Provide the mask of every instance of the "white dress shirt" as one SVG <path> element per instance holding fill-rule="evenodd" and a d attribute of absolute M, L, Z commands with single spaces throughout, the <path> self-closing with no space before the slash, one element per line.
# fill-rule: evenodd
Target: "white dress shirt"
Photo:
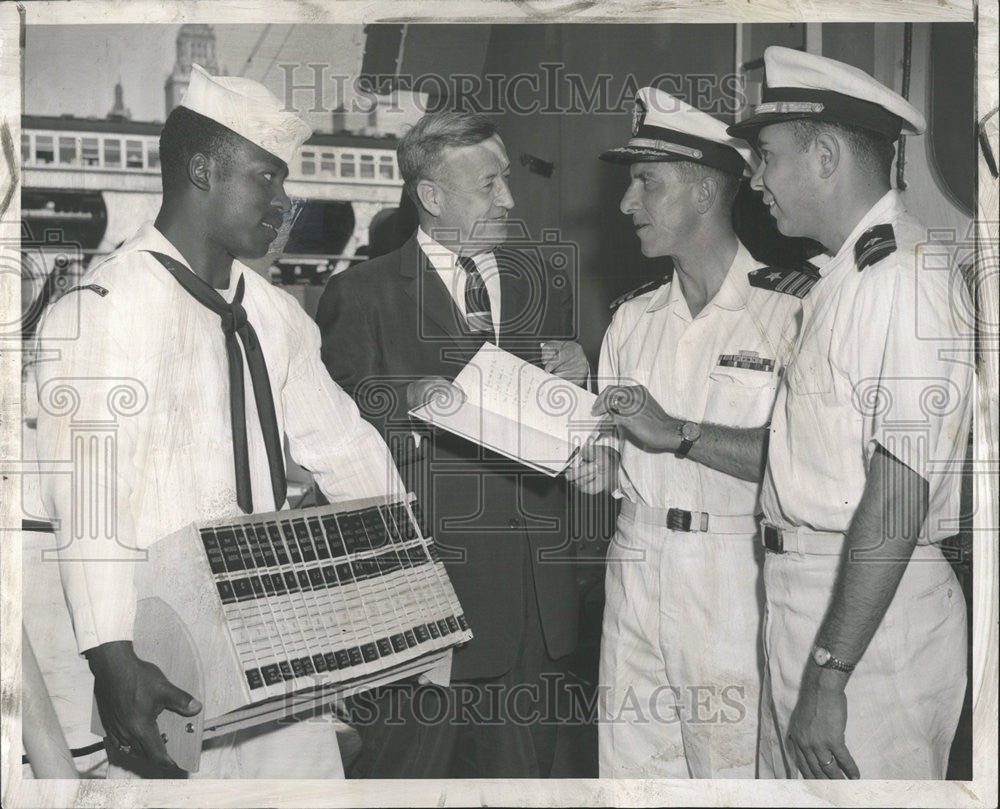
<path fill-rule="evenodd" d="M 465 295 L 467 274 L 457 261 L 458 256 L 451 250 L 438 242 L 425 232 L 422 227 L 417 230 L 417 242 L 444 284 L 463 317 L 467 317 Z M 495 340 L 499 341 L 501 293 L 499 271 L 495 256 L 491 250 L 467 257 L 474 261 L 488 291 Z"/>

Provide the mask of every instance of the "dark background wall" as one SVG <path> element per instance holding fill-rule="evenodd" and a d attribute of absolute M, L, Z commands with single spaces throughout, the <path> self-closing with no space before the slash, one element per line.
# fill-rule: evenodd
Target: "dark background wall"
<path fill-rule="evenodd" d="M 495 116 L 512 162 L 511 183 L 516 205 L 512 215 L 524 221 L 533 237 L 540 238 L 543 230 L 558 231 L 558 239 L 572 246 L 578 261 L 577 301 L 579 338 L 594 362 L 609 319 L 608 305 L 616 296 L 664 273 L 667 260 L 643 258 L 629 220 L 617 208 L 627 183 L 627 168 L 597 160 L 600 151 L 626 142 L 630 134 L 632 102 L 636 90 L 651 83 L 729 122 L 741 105 L 757 102 L 764 48 L 775 44 L 805 49 L 809 32 L 804 24 L 777 23 L 743 26 L 741 58 L 748 82 L 746 98 L 734 79 L 738 30 L 736 25 L 455 25 L 369 26 L 365 71 L 431 78 L 419 88 L 431 92 L 430 109 L 471 108 Z M 939 134 L 908 145 L 907 172 L 913 180 L 905 201 L 930 224 L 961 219 L 960 207 L 949 202 L 947 212 L 936 201 L 941 197 L 971 196 L 973 162 L 971 25 L 914 26 L 912 102 L 927 111 Z M 823 54 L 852 64 L 899 88 L 903 57 L 903 25 L 833 23 L 816 27 Z M 802 246 L 780 242 L 769 216 L 752 193 L 746 195 L 743 220 L 752 223 L 741 235 L 798 256 Z M 757 254 L 762 260 L 776 262 L 777 254 Z M 532 171 L 532 165 L 551 171 Z"/>

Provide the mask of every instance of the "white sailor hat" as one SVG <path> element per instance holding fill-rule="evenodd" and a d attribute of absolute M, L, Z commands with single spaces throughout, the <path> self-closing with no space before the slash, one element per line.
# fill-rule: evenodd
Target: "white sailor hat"
<path fill-rule="evenodd" d="M 192 64 L 190 83 L 181 105 L 222 125 L 243 137 L 290 165 L 297 150 L 312 132 L 311 127 L 295 114 L 285 110 L 283 103 L 260 83 L 246 78 L 212 76 L 199 65 Z"/>
<path fill-rule="evenodd" d="M 727 135 L 726 124 L 665 92 L 653 87 L 645 87 L 637 92 L 633 114 L 632 136 L 626 146 L 607 150 L 600 155 L 600 159 L 617 163 L 690 161 L 713 167 L 737 176 L 751 173 L 755 165 L 755 156 L 748 144 Z"/>
<path fill-rule="evenodd" d="M 926 119 L 913 105 L 862 70 L 832 59 L 780 46 L 770 46 L 764 52 L 765 80 L 761 102 L 757 105 L 752 116 L 729 127 L 729 133 L 739 137 L 754 137 L 763 126 L 786 121 L 808 119 L 846 124 L 876 132 L 894 141 L 901 133 L 920 134 L 926 130 Z"/>

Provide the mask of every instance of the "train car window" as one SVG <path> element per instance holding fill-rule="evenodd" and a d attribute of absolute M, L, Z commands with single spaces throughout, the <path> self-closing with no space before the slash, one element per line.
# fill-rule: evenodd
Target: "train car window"
<path fill-rule="evenodd" d="M 97 137 L 84 137 L 81 141 L 81 148 L 82 164 L 85 166 L 98 166 L 100 162 L 99 155 L 99 143 Z"/>
<path fill-rule="evenodd" d="M 40 164 L 49 164 L 53 163 L 55 158 L 54 151 L 54 140 L 52 136 L 48 135 L 38 135 L 36 138 L 35 161 Z"/>
<path fill-rule="evenodd" d="M 104 163 L 105 167 L 110 167 L 117 168 L 121 167 L 121 141 L 118 139 L 105 139 L 103 143 L 104 153 Z"/>
<path fill-rule="evenodd" d="M 142 142 L 138 140 L 126 140 L 126 168 L 141 169 L 144 167 Z"/>
<path fill-rule="evenodd" d="M 59 137 L 59 163 L 65 165 L 73 165 L 77 164 L 77 139 L 74 137 Z"/>

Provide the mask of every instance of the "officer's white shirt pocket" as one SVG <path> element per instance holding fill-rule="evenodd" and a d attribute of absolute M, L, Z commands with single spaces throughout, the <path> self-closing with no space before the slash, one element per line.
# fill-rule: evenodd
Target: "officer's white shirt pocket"
<path fill-rule="evenodd" d="M 716 367 L 709 377 L 704 421 L 738 427 L 752 427 L 761 426 L 769 422 L 776 393 L 777 377 L 774 372 L 732 367 Z"/>

